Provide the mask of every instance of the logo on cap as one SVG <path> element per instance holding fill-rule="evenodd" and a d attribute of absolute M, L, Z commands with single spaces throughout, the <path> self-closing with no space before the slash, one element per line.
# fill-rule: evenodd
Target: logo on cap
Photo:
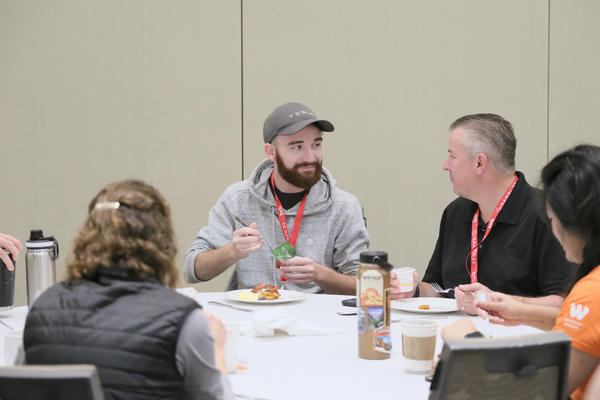
<path fill-rule="evenodd" d="M 291 119 L 292 119 L 297 116 L 306 115 L 310 115 L 314 117 L 316 116 L 311 112 L 308 112 L 304 110 L 300 110 L 302 111 L 299 111 L 292 113 L 287 116 Z"/>

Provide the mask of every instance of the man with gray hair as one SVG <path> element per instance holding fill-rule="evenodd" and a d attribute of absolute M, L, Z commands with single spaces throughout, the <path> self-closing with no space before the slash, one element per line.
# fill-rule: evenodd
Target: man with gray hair
<path fill-rule="evenodd" d="M 453 288 L 457 305 L 467 312 L 474 314 L 473 299 L 476 292 L 491 290 L 524 297 L 528 302 L 558 306 L 562 301 L 573 270 L 566 260 L 564 252 L 552 233 L 541 209 L 540 191 L 530 186 L 521 172 L 515 171 L 515 159 L 516 141 L 511 123 L 497 114 L 475 114 L 459 118 L 450 127 L 448 155 L 442 168 L 449 173 L 454 192 L 460 197 L 447 206 L 442 216 L 437 243 L 422 281 L 418 286 L 419 296 L 441 296 L 429 285 L 434 282 L 445 288 Z"/>
<path fill-rule="evenodd" d="M 331 132 L 335 129 L 329 121 L 318 118 L 311 109 L 301 103 L 286 103 L 273 111 L 265 120 L 263 129 L 264 149 L 267 159 L 257 166 L 248 179 L 229 186 L 210 211 L 208 225 L 200 230 L 185 257 L 183 271 L 185 279 L 189 282 L 207 281 L 220 274 L 236 263 L 236 268 L 229 284 L 229 289 L 245 289 L 264 283 L 280 286 L 282 280 L 287 280 L 286 288 L 311 293 L 355 294 L 359 254 L 368 248 L 369 240 L 360 204 L 356 197 L 338 188 L 333 177 L 322 165 L 323 132 Z M 294 248 L 296 256 L 280 261 L 275 260 L 273 249 L 281 245 Z"/>

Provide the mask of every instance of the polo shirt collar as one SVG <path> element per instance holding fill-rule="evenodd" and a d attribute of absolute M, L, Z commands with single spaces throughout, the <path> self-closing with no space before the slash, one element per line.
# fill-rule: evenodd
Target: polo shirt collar
<path fill-rule="evenodd" d="M 518 181 L 510 196 L 496 219 L 496 222 L 511 224 L 517 224 L 523 211 L 524 207 L 528 200 L 529 185 L 526 180 L 523 173 L 519 171 L 515 171 L 518 177 Z M 473 214 L 465 215 L 465 221 L 470 223 L 473 217 Z M 472 202 L 473 207 L 472 208 L 474 214 L 478 207 L 477 203 Z"/>
<path fill-rule="evenodd" d="M 522 172 L 517 171 L 518 181 L 515 187 L 496 220 L 499 222 L 511 224 L 517 224 L 528 200 L 529 186 Z"/>

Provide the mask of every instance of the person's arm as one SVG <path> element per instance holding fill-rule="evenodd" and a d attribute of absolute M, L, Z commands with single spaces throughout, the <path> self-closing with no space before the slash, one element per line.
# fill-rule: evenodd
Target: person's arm
<path fill-rule="evenodd" d="M 523 324 L 535 327 L 544 330 L 549 330 L 553 328 L 560 309 L 554 306 L 543 305 L 527 303 L 519 300 L 514 296 L 507 295 L 496 292 L 486 292 L 483 299 L 475 297 L 474 302 L 474 306 L 478 308 L 478 314 L 483 318 L 488 318 L 489 322 L 499 324 L 511 326 Z"/>
<path fill-rule="evenodd" d="M 210 280 L 223 272 L 234 264 L 240 259 L 245 257 L 250 253 L 260 248 L 263 243 L 255 223 L 243 228 L 234 218 L 239 215 L 239 201 L 230 186 L 222 195 L 209 212 L 208 225 L 201 229 L 185 255 L 182 270 L 185 281 L 191 283 Z M 244 221 L 248 223 L 253 221 Z"/>
<path fill-rule="evenodd" d="M 481 292 L 492 293 L 492 291 L 484 285 L 477 283 L 460 285 L 455 288 L 455 297 L 458 307 L 469 315 L 477 315 L 477 310 L 474 301 L 476 294 Z M 509 296 L 518 301 L 526 304 L 552 307 L 559 308 L 563 301 L 563 297 L 556 295 L 551 295 L 540 297 L 527 297 L 512 295 L 504 295 Z"/>
<path fill-rule="evenodd" d="M 560 308 L 561 305 L 564 299 L 563 297 L 559 295 L 554 294 L 552 295 L 532 298 L 528 297 L 517 296 L 513 296 L 515 299 L 528 304 Z"/>
<path fill-rule="evenodd" d="M 302 284 L 314 282 L 322 288 L 325 293 L 332 294 L 347 294 L 349 295 L 356 294 L 356 275 L 344 275 L 332 269 L 317 263 L 307 257 L 300 257 L 296 256 L 288 260 L 281 261 L 280 271 L 287 277 L 288 281 L 298 284 Z"/>
<path fill-rule="evenodd" d="M 432 287 L 430 283 L 422 281 L 421 283 L 420 281 L 418 285 L 419 289 L 419 297 L 441 297 L 441 295 L 435 291 Z"/>
<path fill-rule="evenodd" d="M 593 371 L 598 365 L 600 359 L 592 355 L 572 347 L 571 350 L 571 354 L 569 362 L 568 383 L 568 394 L 573 393 Z"/>
<path fill-rule="evenodd" d="M 252 223 L 249 227 L 243 227 L 233 232 L 233 238 L 231 242 L 217 249 L 204 251 L 197 254 L 194 263 L 194 273 L 196 278 L 201 281 L 206 281 L 211 279 L 220 274 L 241 259 L 246 257 L 252 252 L 261 248 L 264 244 L 260 235 L 256 228 L 256 223 Z"/>
<path fill-rule="evenodd" d="M 477 331 L 476 327 L 470 318 L 465 318 L 456 321 L 442 328 L 441 335 L 444 342 L 449 340 L 464 339 L 466 335 Z"/>
<path fill-rule="evenodd" d="M 223 324 L 215 317 L 208 317 L 201 308 L 191 312 L 183 325 L 179 335 L 176 351 L 176 362 L 177 370 L 184 379 L 185 400 L 208 399 L 233 399 L 234 397 L 230 382 L 226 374 L 224 351 L 225 336 Z M 213 328 L 216 332 L 213 335 Z M 220 322 L 221 328 L 218 327 Z"/>
<path fill-rule="evenodd" d="M 586 389 L 584 400 L 596 400 L 600 398 L 600 367 L 596 367 L 595 371 L 590 379 L 590 380 Z"/>
<path fill-rule="evenodd" d="M 356 293 L 356 275 L 345 275 L 319 264 L 315 263 L 316 270 L 314 280 L 324 291 L 325 293 L 334 294 L 346 294 L 351 295 Z"/>

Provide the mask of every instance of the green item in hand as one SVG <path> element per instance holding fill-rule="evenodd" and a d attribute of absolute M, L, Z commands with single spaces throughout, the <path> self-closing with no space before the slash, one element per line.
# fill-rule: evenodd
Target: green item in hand
<path fill-rule="evenodd" d="M 294 247 L 288 242 L 285 243 L 273 249 L 273 253 L 276 258 L 281 261 L 282 260 L 290 259 L 296 255 Z"/>

